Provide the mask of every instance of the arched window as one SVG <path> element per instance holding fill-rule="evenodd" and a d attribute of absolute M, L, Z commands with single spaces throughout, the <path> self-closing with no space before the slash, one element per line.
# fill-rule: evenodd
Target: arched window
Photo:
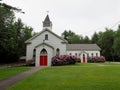
<path fill-rule="evenodd" d="M 35 60 L 36 54 L 36 49 L 34 49 L 33 52 L 33 57 Z"/>
<path fill-rule="evenodd" d="M 98 56 L 98 53 L 96 53 L 96 56 Z"/>
<path fill-rule="evenodd" d="M 92 58 L 93 57 L 93 53 L 91 53 Z"/>
<path fill-rule="evenodd" d="M 83 57 L 85 57 L 85 54 L 83 54 Z"/>
<path fill-rule="evenodd" d="M 47 53 L 46 49 L 43 48 L 40 53 L 40 55 L 47 55 Z"/>
<path fill-rule="evenodd" d="M 58 47 L 56 50 L 56 54 L 57 56 L 60 55 L 60 49 Z"/>
<path fill-rule="evenodd" d="M 75 56 L 77 56 L 77 53 L 75 53 Z"/>

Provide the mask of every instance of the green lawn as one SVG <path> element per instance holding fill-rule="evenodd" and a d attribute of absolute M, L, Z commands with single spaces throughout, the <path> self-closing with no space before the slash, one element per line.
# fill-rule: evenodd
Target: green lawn
<path fill-rule="evenodd" d="M 11 90 L 120 90 L 120 64 L 102 63 L 96 63 L 92 64 L 88 63 L 90 64 L 79 64 L 68 66 L 63 66 L 51 67 L 45 68 L 39 71 L 22 81 L 18 83 L 10 88 L 8 89 Z"/>
<path fill-rule="evenodd" d="M 7 78 L 11 76 L 22 72 L 30 69 L 30 67 L 11 67 L 9 68 L 0 68 L 0 80 L 3 79 Z"/>

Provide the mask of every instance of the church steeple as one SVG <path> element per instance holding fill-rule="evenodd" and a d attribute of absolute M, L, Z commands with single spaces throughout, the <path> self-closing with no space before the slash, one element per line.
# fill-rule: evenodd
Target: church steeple
<path fill-rule="evenodd" d="M 43 22 L 43 29 L 48 29 L 52 30 L 52 23 L 49 18 L 49 17 L 48 13 L 44 21 Z"/>

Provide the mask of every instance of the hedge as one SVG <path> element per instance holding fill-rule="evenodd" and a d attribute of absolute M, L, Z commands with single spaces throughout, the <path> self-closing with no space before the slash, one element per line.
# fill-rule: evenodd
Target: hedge
<path fill-rule="evenodd" d="M 97 57 L 88 57 L 87 60 L 88 62 L 92 63 L 96 62 L 94 63 L 99 62 L 105 62 L 106 60 L 104 56 L 98 56 L 100 57 L 95 56 Z"/>
<path fill-rule="evenodd" d="M 52 58 L 52 66 L 56 66 L 65 65 L 75 64 L 76 62 L 80 60 L 78 57 L 71 55 L 58 55 L 60 56 L 56 56 Z"/>

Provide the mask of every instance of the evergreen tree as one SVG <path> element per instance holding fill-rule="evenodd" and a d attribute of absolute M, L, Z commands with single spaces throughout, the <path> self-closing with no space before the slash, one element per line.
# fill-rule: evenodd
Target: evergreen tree
<path fill-rule="evenodd" d="M 119 58 L 120 60 L 120 24 L 118 28 L 118 29 L 115 33 L 114 43 L 113 47 L 115 52 L 115 54 L 117 61 L 120 61 Z"/>
<path fill-rule="evenodd" d="M 0 63 L 4 63 L 13 62 L 17 61 L 21 55 L 25 55 L 25 42 L 24 44 L 25 40 L 26 40 L 32 36 L 32 28 L 28 26 L 25 26 L 24 23 L 22 23 L 21 19 L 18 19 L 16 22 L 15 19 L 14 11 L 21 12 L 21 9 L 18 9 L 9 5 L 2 3 L 0 3 Z"/>

